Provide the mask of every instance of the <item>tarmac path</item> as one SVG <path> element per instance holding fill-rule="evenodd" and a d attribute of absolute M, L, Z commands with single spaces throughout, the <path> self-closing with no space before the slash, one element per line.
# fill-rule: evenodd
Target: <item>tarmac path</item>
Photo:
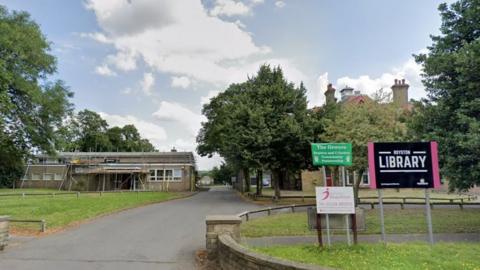
<path fill-rule="evenodd" d="M 244 201 L 232 191 L 227 188 L 215 188 L 207 192 L 201 192 L 189 198 L 170 201 L 124 211 L 98 219 L 70 230 L 6 247 L 4 252 L 0 252 L 0 270 L 18 270 L 22 269 L 42 270 L 65 269 L 73 270 L 82 269 L 114 269 L 118 270 L 129 269 L 140 270 L 147 269 L 166 270 L 175 269 L 194 269 L 194 256 L 196 250 L 205 248 L 205 216 L 211 214 L 234 214 L 244 211 L 254 209 L 259 207 Z"/>

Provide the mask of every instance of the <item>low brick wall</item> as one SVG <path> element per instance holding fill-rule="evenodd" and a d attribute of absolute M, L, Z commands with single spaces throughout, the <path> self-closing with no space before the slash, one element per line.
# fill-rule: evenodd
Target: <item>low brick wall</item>
<path fill-rule="evenodd" d="M 9 235 L 9 217 L 7 216 L 0 216 L 0 250 L 3 250 L 5 246 L 7 246 Z"/>
<path fill-rule="evenodd" d="M 209 261 L 215 266 L 214 269 L 231 270 L 318 270 L 329 269 L 309 265 L 282 260 L 260 254 L 253 252 L 238 244 L 240 237 L 240 228 L 241 220 L 238 216 L 224 215 L 218 215 L 214 216 L 206 216 L 206 223 L 207 227 L 206 236 L 206 245 Z"/>
<path fill-rule="evenodd" d="M 231 237 L 227 234 L 219 235 L 218 242 L 218 264 L 220 269 L 225 270 L 256 270 L 260 269 L 265 270 L 326 270 L 327 268 L 292 262 L 275 258 L 261 254 L 255 253 L 240 245 Z"/>

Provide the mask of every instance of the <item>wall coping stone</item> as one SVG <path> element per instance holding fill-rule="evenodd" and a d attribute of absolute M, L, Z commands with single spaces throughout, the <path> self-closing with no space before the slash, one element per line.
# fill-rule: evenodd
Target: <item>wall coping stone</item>
<path fill-rule="evenodd" d="M 290 261 L 276 258 L 262 254 L 257 253 L 250 250 L 242 246 L 235 241 L 230 235 L 226 234 L 221 234 L 218 238 L 221 244 L 227 247 L 232 252 L 240 256 L 257 265 L 259 269 L 263 269 L 262 266 L 266 266 L 275 269 L 307 270 L 330 270 L 333 268 L 329 268 L 321 266 L 312 265 Z"/>
<path fill-rule="evenodd" d="M 208 215 L 206 218 L 206 223 L 207 225 L 222 224 L 240 224 L 242 221 L 243 220 L 239 217 L 235 215 Z"/>

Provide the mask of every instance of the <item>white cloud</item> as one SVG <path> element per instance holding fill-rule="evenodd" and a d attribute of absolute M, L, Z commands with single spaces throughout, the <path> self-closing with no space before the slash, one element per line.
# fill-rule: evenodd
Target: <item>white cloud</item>
<path fill-rule="evenodd" d="M 201 126 L 201 122 L 206 120 L 203 115 L 195 113 L 181 104 L 173 102 L 162 101 L 157 111 L 152 114 L 157 119 L 163 121 L 170 121 L 179 123 L 183 127 L 188 131 L 191 136 L 195 137 L 197 134 Z"/>
<path fill-rule="evenodd" d="M 250 7 L 249 7 L 242 2 L 241 1 L 227 0 L 216 0 L 215 5 L 211 11 L 210 9 L 210 15 L 215 16 L 239 16 L 246 15 L 250 14 Z"/>
<path fill-rule="evenodd" d="M 162 0 L 138 0 L 134 1 L 96 0 L 87 0 L 86 6 L 95 13 L 99 26 L 103 29 L 101 33 L 86 34 L 103 43 L 109 43 L 114 47 L 115 53 L 107 57 L 106 63 L 122 71 L 129 71 L 137 69 L 137 62 L 141 60 L 149 67 L 161 72 L 188 77 L 192 79 L 224 86 L 237 81 L 239 77 L 245 78 L 245 72 L 251 64 L 253 59 L 268 61 L 265 55 L 272 51 L 268 47 L 255 44 L 250 34 L 235 23 L 223 20 L 209 15 L 199 0 L 172 1 Z M 262 1 L 250 1 L 249 7 Z"/>
<path fill-rule="evenodd" d="M 206 96 L 201 97 L 201 105 L 203 106 L 205 104 L 209 103 L 211 98 L 212 98 L 218 95 L 221 91 L 212 90 L 208 92 Z"/>
<path fill-rule="evenodd" d="M 171 85 L 173 87 L 183 88 L 187 88 L 190 86 L 191 82 L 189 78 L 184 76 L 179 76 L 181 77 L 174 76 L 173 78 L 172 76 Z"/>
<path fill-rule="evenodd" d="M 117 126 L 122 127 L 129 124 L 133 124 L 138 130 L 142 137 L 148 139 L 155 147 L 160 148 L 165 142 L 167 135 L 165 129 L 162 127 L 150 122 L 142 120 L 134 116 L 130 115 L 120 115 L 110 114 L 103 112 L 99 112 L 100 116 L 107 121 L 110 126 Z"/>
<path fill-rule="evenodd" d="M 96 73 L 103 76 L 115 76 L 117 75 L 116 72 L 112 71 L 107 65 L 103 65 L 101 66 L 97 66 L 95 69 L 95 73 Z"/>
<path fill-rule="evenodd" d="M 144 75 L 142 80 L 140 83 L 142 91 L 148 96 L 152 94 L 152 88 L 155 82 L 155 79 L 152 73 L 144 73 Z"/>
<path fill-rule="evenodd" d="M 311 88 L 307 88 L 307 95 L 308 105 L 311 109 L 311 107 L 320 106 L 324 103 L 325 99 L 324 92 L 326 91 L 328 83 L 329 83 L 328 78 L 328 72 L 325 72 L 318 77 L 315 83 L 315 86 Z"/>
<path fill-rule="evenodd" d="M 406 79 L 410 86 L 409 91 L 409 98 L 419 99 L 426 95 L 423 85 L 421 82 L 421 66 L 412 59 L 410 59 L 398 67 L 393 68 L 391 72 L 384 73 L 377 78 L 372 78 L 368 75 L 363 75 L 356 78 L 351 78 L 347 76 L 339 78 L 336 83 L 337 91 L 348 85 L 356 90 L 360 90 L 364 94 L 370 95 L 382 88 L 390 91 L 395 79 Z"/>
<path fill-rule="evenodd" d="M 281 8 L 285 7 L 286 5 L 287 4 L 283 1 L 276 1 L 275 4 L 276 7 Z"/>

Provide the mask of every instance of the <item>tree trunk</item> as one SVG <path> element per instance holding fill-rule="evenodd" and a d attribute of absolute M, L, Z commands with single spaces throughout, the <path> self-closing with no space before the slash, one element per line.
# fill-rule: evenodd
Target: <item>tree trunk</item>
<path fill-rule="evenodd" d="M 271 179 L 274 181 L 272 181 L 274 185 L 274 195 L 276 199 L 279 199 L 281 195 L 280 188 L 280 180 L 282 176 L 282 172 L 279 170 L 272 171 L 274 170 L 271 171 L 274 172 L 272 176 L 275 176 Z"/>
<path fill-rule="evenodd" d="M 364 170 L 360 170 L 359 172 L 359 176 L 356 177 L 354 185 L 354 194 L 355 206 L 358 206 L 359 200 L 359 190 L 360 184 L 362 180 L 362 177 Z"/>
<path fill-rule="evenodd" d="M 256 172 L 257 183 L 256 192 L 257 195 L 262 195 L 263 181 L 263 171 L 260 169 L 259 168 Z"/>
<path fill-rule="evenodd" d="M 249 170 L 248 168 L 244 168 L 243 171 L 245 184 L 244 187 L 244 192 L 250 192 L 250 175 Z"/>

